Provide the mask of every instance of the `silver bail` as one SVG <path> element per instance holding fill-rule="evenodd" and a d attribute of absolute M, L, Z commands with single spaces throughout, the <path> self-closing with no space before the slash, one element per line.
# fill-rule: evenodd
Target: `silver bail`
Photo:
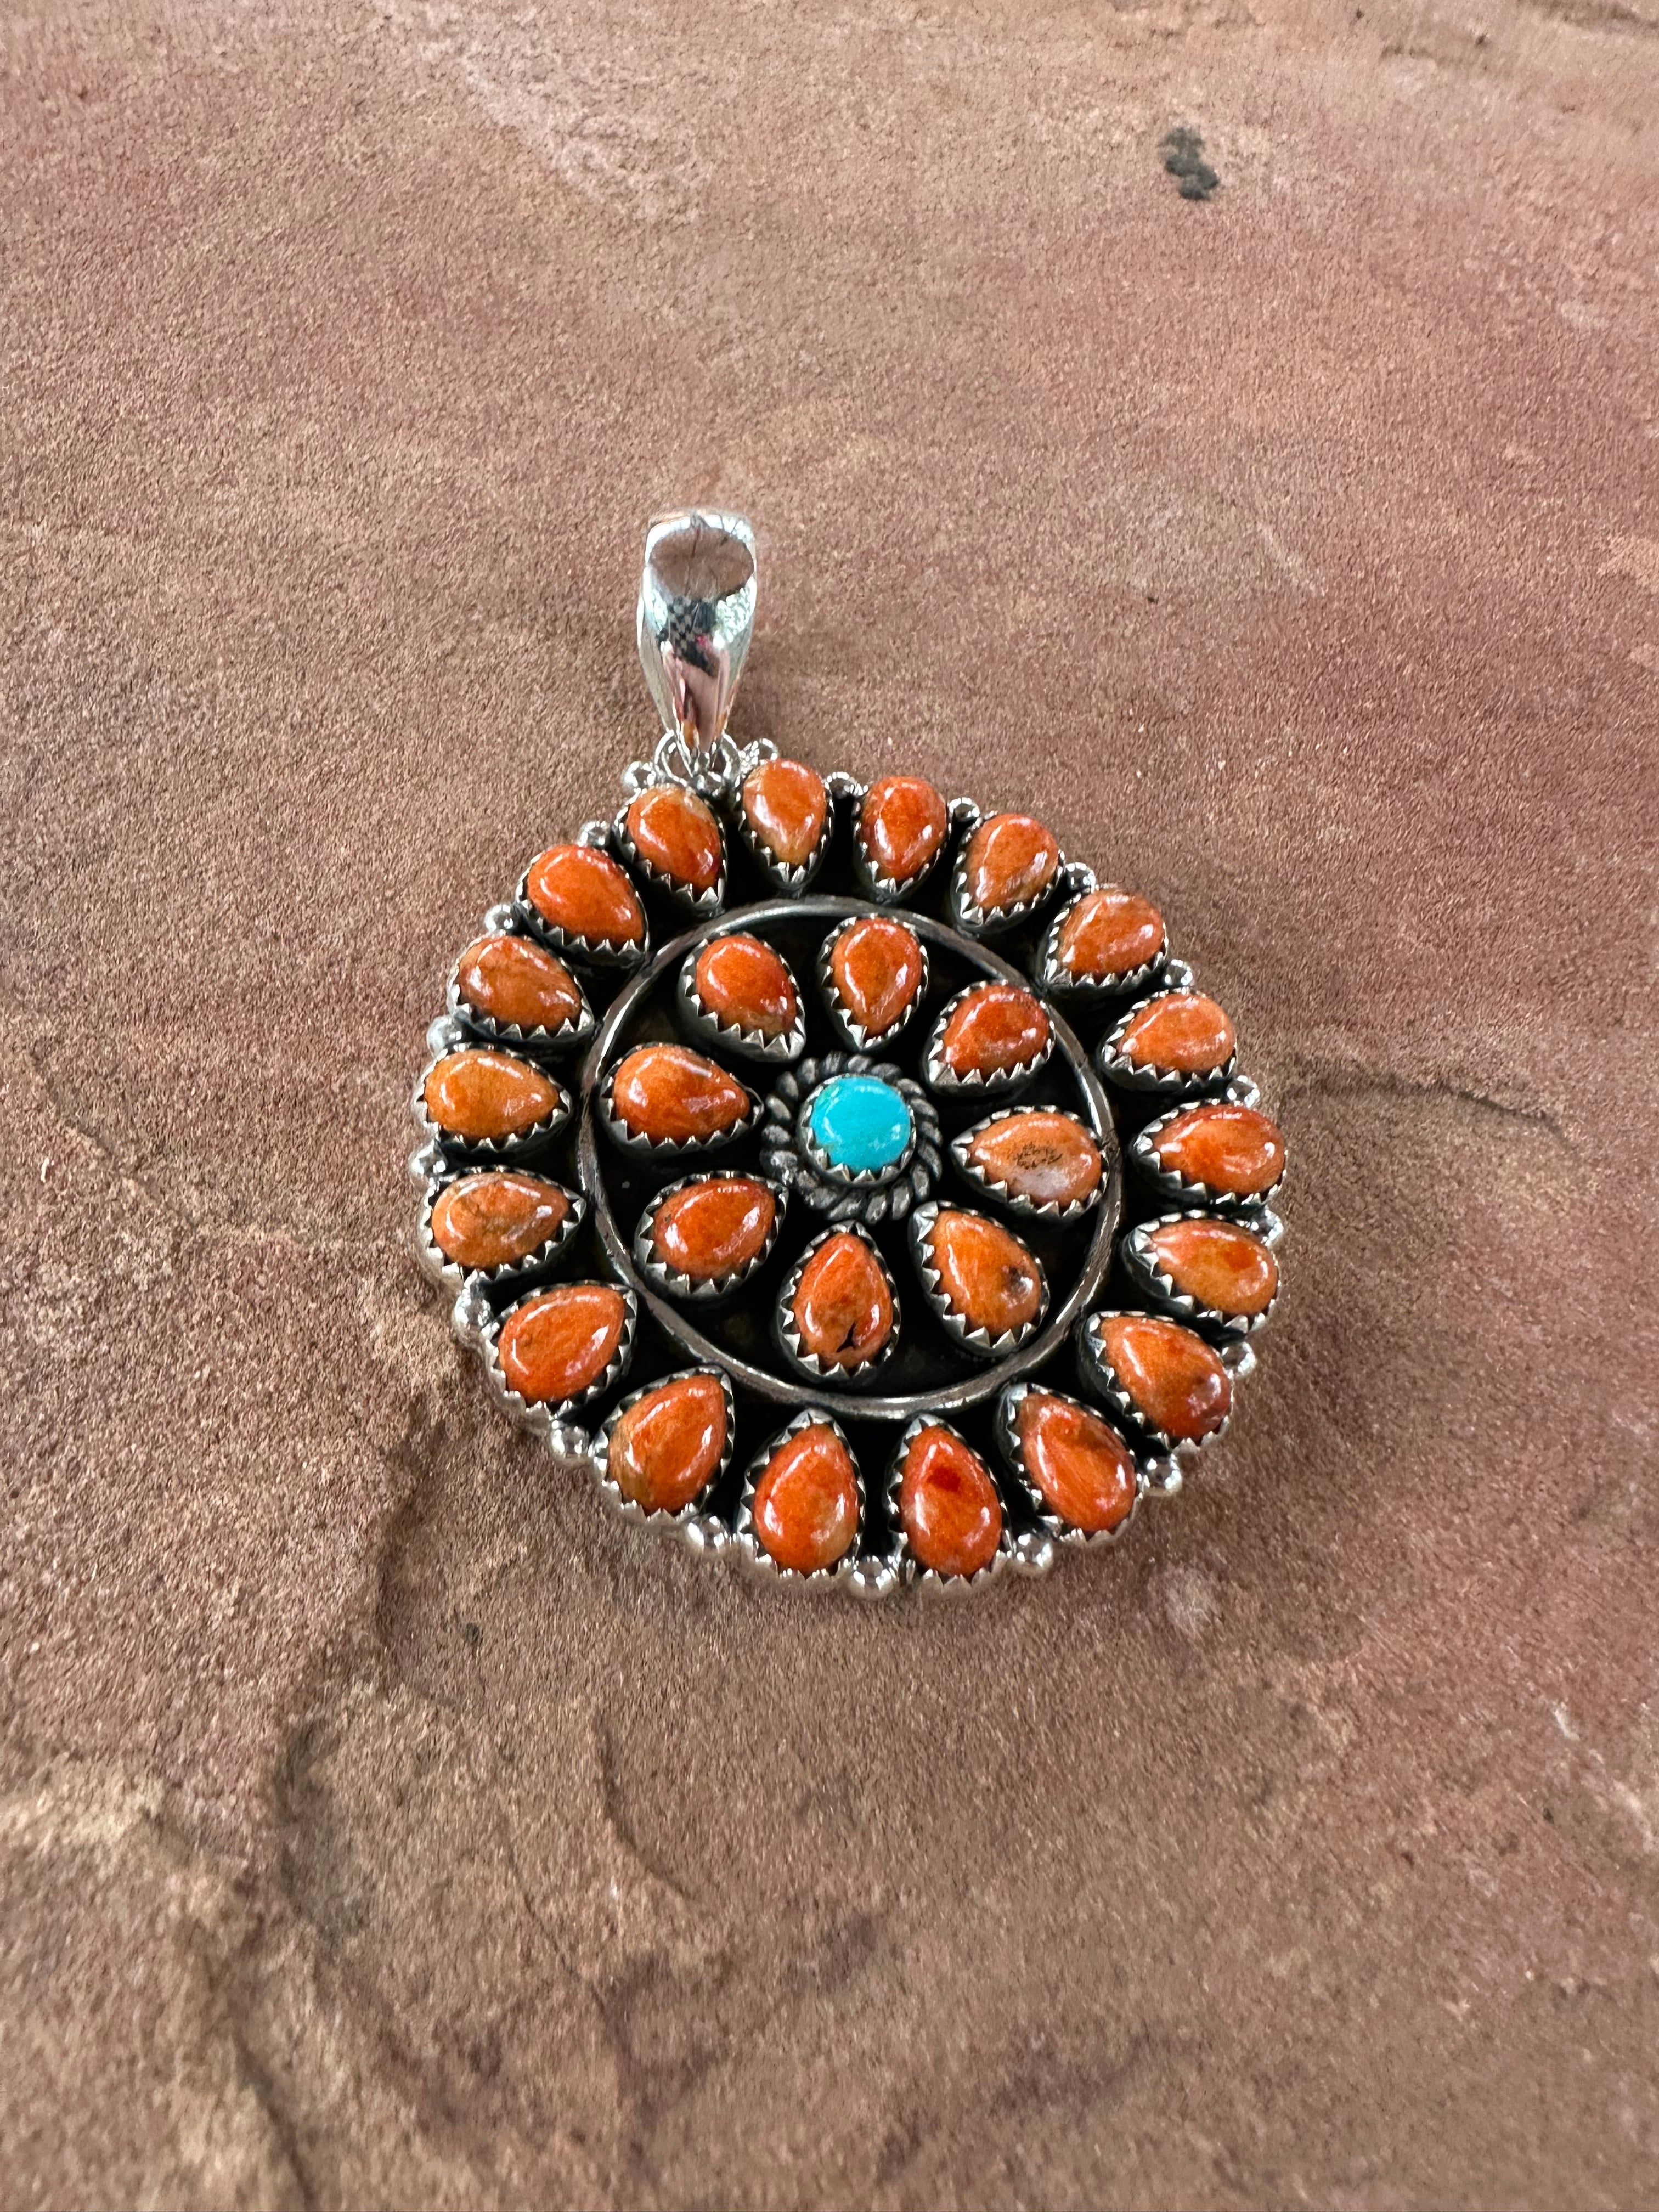
<path fill-rule="evenodd" d="M 637 615 L 637 642 L 646 679 L 667 734 L 681 740 L 694 768 L 709 768 L 717 757 L 753 629 L 757 585 L 755 537 L 750 525 L 740 516 L 691 511 L 658 520 L 647 531 Z"/>

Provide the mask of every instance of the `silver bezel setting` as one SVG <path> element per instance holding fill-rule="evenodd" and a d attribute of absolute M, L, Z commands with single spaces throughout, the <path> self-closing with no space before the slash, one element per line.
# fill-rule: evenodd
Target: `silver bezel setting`
<path fill-rule="evenodd" d="M 1206 1449 L 1224 1435 L 1231 1421 L 1237 1384 L 1242 1372 L 1221 1350 L 1191 1328 L 1188 1332 L 1227 1369 L 1229 1382 L 1229 1409 L 1219 1424 L 1199 1438 L 1174 1438 L 1141 1412 L 1092 1335 L 1094 1323 L 1115 1319 L 1163 1322 L 1176 1327 L 1186 1326 L 1170 1316 L 1119 1308 L 1103 1308 L 1079 1316 L 1074 1329 L 1076 1366 L 1083 1388 L 1158 1450 L 1167 1455 Z"/>
<path fill-rule="evenodd" d="M 581 1285 L 568 1284 L 537 1285 L 480 1321 L 476 1331 L 490 1386 L 517 1423 L 566 1451 L 570 1449 L 567 1416 L 600 1398 L 624 1377 L 632 1361 L 638 1322 L 638 1303 L 629 1286 L 605 1281 L 598 1285 L 615 1291 L 623 1300 L 626 1310 L 622 1335 L 608 1364 L 592 1382 L 571 1398 L 560 1401 L 527 1400 L 507 1382 L 500 1361 L 499 1339 L 509 1319 L 537 1298 Z M 462 1293 L 465 1298 L 476 1285 L 476 1282 Z"/>
<path fill-rule="evenodd" d="M 1149 1248 L 1152 1234 L 1163 1228 L 1185 1220 L 1217 1221 L 1255 1237 L 1277 1260 L 1273 1243 L 1264 1224 L 1272 1223 L 1282 1237 L 1282 1224 L 1269 1212 L 1262 1223 L 1234 1214 L 1218 1215 L 1196 1207 L 1168 1212 L 1130 1228 L 1120 1240 L 1120 1255 L 1127 1273 L 1164 1316 L 1185 1322 L 1199 1332 L 1237 1340 L 1250 1336 L 1265 1326 L 1279 1302 L 1280 1285 L 1277 1284 L 1267 1305 L 1255 1316 L 1228 1315 L 1206 1306 L 1179 1286 L 1152 1257 Z"/>
<path fill-rule="evenodd" d="M 617 852 L 638 879 L 687 913 L 701 917 L 721 912 L 725 907 L 729 878 L 729 865 L 725 831 L 717 810 L 702 793 L 690 792 L 708 808 L 720 846 L 720 867 L 715 884 L 698 890 L 651 861 L 637 846 L 627 820 L 628 811 L 637 799 L 653 789 L 687 790 L 690 788 L 659 779 L 641 785 L 628 799 L 614 817 L 611 835 Z"/>
<path fill-rule="evenodd" d="M 980 907 L 969 892 L 967 883 L 968 854 L 973 834 L 1001 814 L 1016 815 L 1019 810 L 998 809 L 994 814 L 979 817 L 974 832 L 958 841 L 951 876 L 947 903 L 951 925 L 975 941 L 989 941 L 1014 933 L 1042 912 L 1061 891 L 1066 880 L 1066 857 L 1055 839 L 1057 858 L 1050 878 L 1036 892 L 1007 907 L 988 909 Z"/>
<path fill-rule="evenodd" d="M 504 1171 L 500 1170 L 467 1169 L 459 1174 L 434 1176 L 426 1184 L 416 1226 L 416 1249 L 420 1266 L 431 1279 L 456 1293 L 471 1279 L 495 1290 L 514 1285 L 531 1285 L 557 1270 L 587 1215 L 587 1200 L 582 1193 L 572 1190 L 550 1176 L 538 1178 L 560 1192 L 567 1202 L 568 1211 L 552 1236 L 519 1260 L 501 1262 L 483 1269 L 465 1269 L 445 1254 L 431 1232 L 432 1212 L 444 1192 L 471 1175 Z"/>
<path fill-rule="evenodd" d="M 1009 1525 L 1008 1502 L 993 1471 L 951 1422 L 939 1416 L 925 1414 L 914 1418 L 904 1429 L 890 1455 L 884 1485 L 884 1498 L 895 1535 L 894 1556 L 902 1579 L 917 1589 L 954 1601 L 972 1591 L 986 1588 L 1017 1563 L 1014 1538 Z M 922 1563 L 912 1550 L 902 1515 L 900 1498 L 904 1462 L 912 1443 L 926 1430 L 935 1427 L 949 1432 L 984 1468 L 999 1502 L 1000 1528 L 997 1548 L 989 1563 L 969 1576 L 945 1575 Z M 1038 1571 L 1043 1571 L 1049 1561 L 1033 1557 L 1025 1562 Z"/>
<path fill-rule="evenodd" d="M 747 853 L 772 887 L 788 895 L 805 891 L 821 870 L 834 839 L 836 814 L 836 795 L 827 778 L 819 778 L 824 786 L 826 800 L 823 822 L 813 849 L 803 863 L 784 863 L 768 847 L 752 825 L 743 801 L 743 787 L 750 775 L 775 760 L 787 758 L 775 750 L 744 765 L 732 794 L 731 816 Z M 809 763 L 791 762 L 794 765 L 810 767 Z"/>
<path fill-rule="evenodd" d="M 1096 1208 L 1107 1182 L 1107 1168 L 1097 1139 L 1080 1116 L 1060 1106 L 1012 1105 L 1000 1108 L 964 1129 L 951 1142 L 951 1157 L 960 1176 L 972 1188 L 1012 1215 L 1060 1224 L 1079 1221 Z M 975 1140 L 987 1130 L 1006 1121 L 1039 1115 L 1056 1115 L 1074 1124 L 1091 1140 L 1100 1160 L 1100 1175 L 1092 1191 L 1083 1198 L 1064 1203 L 1035 1200 L 994 1181 L 968 1157 Z"/>
<path fill-rule="evenodd" d="M 762 1165 L 767 1174 L 794 1187 L 808 1206 L 838 1224 L 901 1220 L 931 1192 L 943 1168 L 942 1139 L 937 1107 L 914 1078 L 866 1055 L 832 1053 L 802 1062 L 781 1078 L 765 1103 L 765 1124 L 762 1138 Z M 888 1170 L 848 1170 L 836 1166 L 811 1133 L 810 1121 L 812 1101 L 825 1085 L 842 1076 L 872 1075 L 897 1091 L 911 1114 L 911 1139 L 900 1160 Z"/>
<path fill-rule="evenodd" d="M 622 1518 L 652 1528 L 681 1533 L 698 1549 L 722 1552 L 731 1541 L 731 1531 L 706 1514 L 707 1504 L 728 1470 L 735 1447 L 736 1407 L 729 1378 L 715 1365 L 696 1365 L 660 1376 L 628 1393 L 611 1411 L 593 1438 L 588 1451 L 596 1481 L 607 1504 Z M 627 1497 L 609 1471 L 609 1451 L 611 1437 L 621 1419 L 637 1404 L 676 1382 L 704 1375 L 719 1382 L 724 1400 L 726 1433 L 719 1464 L 690 1502 L 678 1509 L 648 1509 Z"/>
<path fill-rule="evenodd" d="M 1284 1169 L 1274 1182 L 1258 1193 L 1243 1195 L 1218 1190 L 1162 1165 L 1154 1149 L 1157 1139 L 1177 1117 L 1208 1105 L 1238 1103 L 1260 1111 L 1255 1085 L 1241 1085 L 1237 1078 L 1225 1091 L 1217 1096 L 1178 1103 L 1143 1127 L 1128 1146 L 1125 1154 L 1126 1162 L 1153 1191 L 1185 1210 L 1208 1211 L 1245 1218 L 1269 1209 L 1285 1183 Z"/>
<path fill-rule="evenodd" d="M 587 835 L 588 825 L 576 836 L 543 848 L 521 872 L 512 901 L 513 917 L 530 936 L 570 963 L 596 969 L 613 969 L 629 974 L 643 965 L 652 952 L 649 918 L 639 885 L 609 848 L 604 824 L 599 838 Z M 635 942 L 589 938 L 548 921 L 534 904 L 529 891 L 529 875 L 538 860 L 563 844 L 599 851 L 627 877 L 643 917 L 641 937 Z"/>
<path fill-rule="evenodd" d="M 728 1299 L 765 1265 L 775 1247 L 787 1213 L 788 1199 L 787 1187 L 769 1177 L 744 1169 L 714 1170 L 677 1180 L 653 1195 L 643 1208 L 635 1231 L 632 1248 L 635 1267 L 653 1287 L 672 1297 L 708 1307 Z M 667 1200 L 687 1189 L 709 1182 L 728 1180 L 745 1182 L 761 1186 L 772 1194 L 775 1210 L 772 1223 L 761 1247 L 738 1267 L 721 1277 L 691 1277 L 672 1268 L 655 1253 L 652 1235 L 657 1213 Z"/>
<path fill-rule="evenodd" d="M 535 1158 L 558 1134 L 572 1117 L 572 1099 L 564 1082 L 525 1054 L 510 1052 L 507 1047 L 464 1038 L 431 1054 L 424 1063 L 411 1093 L 411 1112 L 422 1135 L 436 1143 L 447 1160 L 469 1165 L 511 1165 Z M 550 1112 L 525 1129 L 505 1138 L 473 1140 L 448 1133 L 432 1117 L 423 1097 L 426 1083 L 442 1060 L 465 1052 L 495 1052 L 517 1060 L 543 1080 L 553 1085 L 558 1102 Z"/>
<path fill-rule="evenodd" d="M 789 1030 L 775 1036 L 726 1021 L 702 1000 L 696 987 L 696 968 L 705 950 L 730 938 L 747 936 L 750 933 L 735 926 L 710 937 L 681 963 L 676 986 L 676 1005 L 685 1027 L 702 1042 L 715 1044 L 754 1061 L 775 1065 L 791 1063 L 803 1052 L 806 1040 L 805 1012 L 799 981 L 774 947 L 764 947 L 786 967 L 794 1000 L 794 1015 Z"/>
<path fill-rule="evenodd" d="M 492 936 L 520 937 L 555 958 L 558 956 L 529 932 L 509 925 L 487 928 L 472 940 L 452 965 L 445 993 L 448 1012 L 471 1035 L 486 1042 L 503 1045 L 532 1056 L 564 1054 L 586 1047 L 597 1027 L 596 1017 L 579 975 L 562 960 L 578 994 L 579 1005 L 576 1015 L 552 1030 L 538 1024 L 526 1030 L 518 1024 L 504 1024 L 466 1001 L 459 988 L 460 963 L 471 946 Z"/>
<path fill-rule="evenodd" d="M 889 878 L 879 871 L 865 841 L 862 821 L 863 803 L 873 783 L 886 780 L 884 775 L 858 786 L 852 811 L 852 851 L 854 878 L 872 902 L 883 907 L 898 907 L 915 900 L 931 882 L 951 850 L 953 838 L 969 815 L 976 822 L 979 811 L 970 801 L 946 800 L 946 823 L 941 842 L 919 871 L 903 880 Z"/>
<path fill-rule="evenodd" d="M 974 1214 L 974 1208 L 952 1206 L 932 1201 L 917 1207 L 911 1218 L 910 1232 L 912 1255 L 923 1292 L 933 1312 L 950 1335 L 974 1357 L 988 1361 L 1000 1360 L 1019 1350 L 1042 1330 L 1051 1300 L 1047 1273 L 1036 1254 L 1022 1245 L 1038 1276 L 1040 1295 L 1038 1310 L 1029 1322 L 993 1338 L 984 1327 L 970 1327 L 964 1317 L 957 1312 L 942 1290 L 942 1275 L 933 1263 L 927 1243 L 940 1213 L 950 1212 Z"/>
<path fill-rule="evenodd" d="M 926 1043 L 923 1063 L 924 1078 L 929 1088 L 942 1097 L 1010 1098 L 1029 1085 L 1051 1058 L 1054 1045 L 1053 1021 L 1040 996 L 1028 986 L 1006 985 L 996 980 L 983 979 L 964 987 L 948 1001 L 937 1016 Z M 1026 1061 L 1011 1069 L 958 1075 L 942 1059 L 945 1030 L 957 1009 L 975 994 L 990 989 L 1022 988 L 1042 1012 L 1048 1032 L 1041 1049 Z"/>
<path fill-rule="evenodd" d="M 910 1024 L 926 999 L 931 975 L 931 963 L 926 945 L 898 913 L 880 915 L 853 915 L 829 933 L 821 944 L 817 963 L 817 975 L 821 998 L 832 1028 L 857 1053 L 876 1053 L 893 1045 Z M 921 958 L 921 974 L 917 987 L 895 1021 L 879 1031 L 867 1030 L 849 1014 L 836 983 L 832 963 L 836 946 L 851 930 L 872 919 L 890 921 L 908 931 Z"/>
<path fill-rule="evenodd" d="M 1018 1425 L 1018 1410 L 1027 1395 L 1038 1395 L 1052 1397 L 1097 1419 L 1106 1420 L 1100 1408 L 1044 1382 L 1024 1380 L 1010 1386 L 999 1396 L 994 1419 L 994 1431 L 1000 1453 L 1036 1521 L 1056 1542 L 1080 1550 L 1114 1549 L 1127 1535 L 1152 1487 L 1144 1453 L 1109 1420 L 1105 1423 L 1121 1437 L 1133 1466 L 1134 1495 L 1127 1514 L 1109 1530 L 1085 1530 L 1065 1520 L 1055 1510 L 1029 1470 Z"/>
<path fill-rule="evenodd" d="M 595 1117 L 612 1142 L 623 1152 L 644 1158 L 668 1160 L 708 1157 L 732 1146 L 752 1132 L 760 1119 L 763 1109 L 758 1096 L 724 1067 L 718 1072 L 743 1088 L 750 1104 L 742 1118 L 729 1127 L 705 1138 L 653 1139 L 635 1133 L 615 1109 L 613 1092 L 616 1075 L 634 1049 L 647 1049 L 663 1040 L 648 1040 L 641 1046 L 629 1048 L 607 1072 L 594 1097 Z"/>
<path fill-rule="evenodd" d="M 844 1587 L 859 1570 L 868 1516 L 866 1489 L 858 1455 L 844 1430 L 828 1407 L 805 1407 L 754 1455 L 746 1471 L 733 1527 L 733 1535 L 744 1566 L 758 1576 L 793 1586 L 822 1591 Z M 760 1482 L 778 1452 L 796 1437 L 812 1427 L 829 1427 L 846 1450 L 853 1469 L 859 1504 L 858 1520 L 849 1547 L 830 1566 L 805 1572 L 781 1565 L 760 1540 L 753 1518 L 753 1502 Z"/>
<path fill-rule="evenodd" d="M 832 1222 L 810 1241 L 789 1272 L 774 1306 L 773 1339 L 789 1364 L 810 1381 L 846 1389 L 858 1389 L 890 1362 L 901 1340 L 902 1323 L 902 1306 L 896 1282 L 873 1238 L 860 1223 Z M 793 1318 L 793 1301 L 808 1264 L 831 1238 L 844 1234 L 856 1237 L 871 1252 L 888 1285 L 893 1309 L 891 1325 L 885 1342 L 869 1359 L 848 1369 L 806 1351 Z"/>
<path fill-rule="evenodd" d="M 1146 1009 L 1170 998 L 1206 996 L 1195 989 L 1189 975 L 1178 985 L 1171 985 L 1166 974 L 1164 988 L 1145 995 L 1128 1006 L 1099 1042 L 1095 1055 L 1096 1066 L 1103 1079 L 1119 1089 L 1158 1094 L 1174 1099 L 1198 1101 L 1208 1094 L 1224 1089 L 1237 1069 L 1237 1050 L 1231 1052 L 1224 1061 L 1212 1070 L 1192 1073 L 1145 1066 L 1130 1060 L 1121 1049 L 1128 1025 Z"/>
<path fill-rule="evenodd" d="M 1081 900 L 1098 890 L 1121 890 L 1121 886 L 1090 882 L 1066 899 L 1054 916 L 1038 948 L 1032 971 L 1034 986 L 1046 996 L 1073 999 L 1083 1004 L 1103 1004 L 1146 994 L 1164 975 L 1170 958 L 1167 927 L 1158 952 L 1135 968 L 1109 978 L 1078 977 L 1058 960 L 1059 939 L 1067 920 Z M 1078 878 L 1077 864 L 1071 864 L 1068 874 L 1074 883 Z"/>

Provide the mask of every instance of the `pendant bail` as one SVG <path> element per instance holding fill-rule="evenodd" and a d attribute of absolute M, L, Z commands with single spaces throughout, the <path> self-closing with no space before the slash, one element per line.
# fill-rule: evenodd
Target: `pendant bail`
<path fill-rule="evenodd" d="M 637 613 L 637 642 L 646 680 L 666 733 L 658 759 L 683 768 L 678 780 L 696 783 L 729 765 L 726 725 L 752 635 L 757 585 L 755 538 L 751 526 L 741 516 L 692 510 L 658 520 L 647 531 Z"/>

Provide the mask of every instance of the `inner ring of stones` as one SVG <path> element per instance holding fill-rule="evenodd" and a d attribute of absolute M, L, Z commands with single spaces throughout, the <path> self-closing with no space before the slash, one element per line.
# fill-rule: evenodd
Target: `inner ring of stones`
<path fill-rule="evenodd" d="M 768 928 L 807 921 L 839 922 L 870 915 L 894 919 L 894 910 L 840 896 L 765 902 L 715 914 L 662 946 L 618 994 L 599 1028 L 582 1066 L 577 1172 L 611 1267 L 690 1362 L 723 1370 L 735 1388 L 791 1411 L 830 1402 L 837 1419 L 907 1423 L 918 1416 L 956 1413 L 986 1401 L 1052 1358 L 1107 1274 L 1121 1208 L 1121 1165 L 1107 1095 L 1079 1039 L 1050 1001 L 1043 1001 L 1054 1033 L 1056 1058 L 1064 1060 L 1079 1092 L 1084 1115 L 1101 1150 L 1106 1173 L 1090 1248 L 1067 1296 L 1053 1309 L 1046 1328 L 1020 1350 L 953 1383 L 902 1395 L 863 1395 L 844 1389 L 830 1394 L 805 1378 L 792 1381 L 739 1358 L 707 1338 L 687 1316 L 643 1279 L 634 1266 L 630 1237 L 617 1224 L 605 1179 L 592 1102 L 628 1023 L 651 994 L 707 939 L 741 927 L 763 938 Z M 929 945 L 945 950 L 987 979 L 1031 990 L 1030 977 L 988 947 L 927 916 L 904 910 L 896 916 Z M 675 1172 L 748 1172 L 718 1152 L 711 1156 L 678 1155 Z M 997 1209 L 963 1192 L 962 1204 L 996 1215 Z M 994 1112 L 999 1102 L 988 1097 L 982 1112 Z"/>

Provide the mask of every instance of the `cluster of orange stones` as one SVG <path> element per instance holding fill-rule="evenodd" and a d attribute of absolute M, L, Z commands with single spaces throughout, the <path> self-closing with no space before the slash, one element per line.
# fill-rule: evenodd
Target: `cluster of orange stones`
<path fill-rule="evenodd" d="M 793 760 L 755 758 L 722 795 L 659 781 L 635 791 L 615 821 L 541 853 L 451 970 L 447 1014 L 416 1091 L 423 1258 L 451 1291 L 501 1394 L 568 1455 L 586 1450 L 613 1504 L 780 1575 L 881 1589 L 908 1579 L 963 1586 L 1006 1565 L 1046 1565 L 1057 1543 L 1113 1540 L 1146 1493 L 1177 1486 L 1177 1456 L 1220 1434 L 1279 1285 L 1273 1200 L 1285 1170 L 1284 1139 L 1236 1071 L 1233 1023 L 1170 954 L 1157 907 L 1068 863 L 1050 830 L 1026 814 L 979 815 L 918 776 L 886 776 L 862 790 Z M 770 1314 L 775 1389 L 757 1399 L 738 1357 L 687 1356 L 684 1334 L 739 1292 Z M 774 942 L 780 901 L 827 896 L 811 973 Z M 611 1237 L 607 1144 L 640 1171 L 671 1170 Z M 609 1007 L 628 992 L 678 1020 L 683 1042 L 630 1019 L 605 1033 Z M 870 1493 L 849 1431 L 883 1450 L 885 1481 Z M 1050 1347 L 1043 1330 L 1090 1267 L 1090 1290 Z M 746 1471 L 731 1472 L 740 1425 L 757 1431 Z M 743 1291 L 777 1255 L 783 1273 L 770 1291 Z M 935 1362 L 890 1382 L 910 1345 Z M 940 963 L 978 978 L 933 990 Z M 1061 1352 L 1074 1363 L 1076 1393 L 1052 1377 Z M 586 1251 L 586 1279 L 549 1281 Z M 636 1358 L 655 1376 L 622 1396 Z M 689 933 L 665 965 L 653 944 Z"/>

